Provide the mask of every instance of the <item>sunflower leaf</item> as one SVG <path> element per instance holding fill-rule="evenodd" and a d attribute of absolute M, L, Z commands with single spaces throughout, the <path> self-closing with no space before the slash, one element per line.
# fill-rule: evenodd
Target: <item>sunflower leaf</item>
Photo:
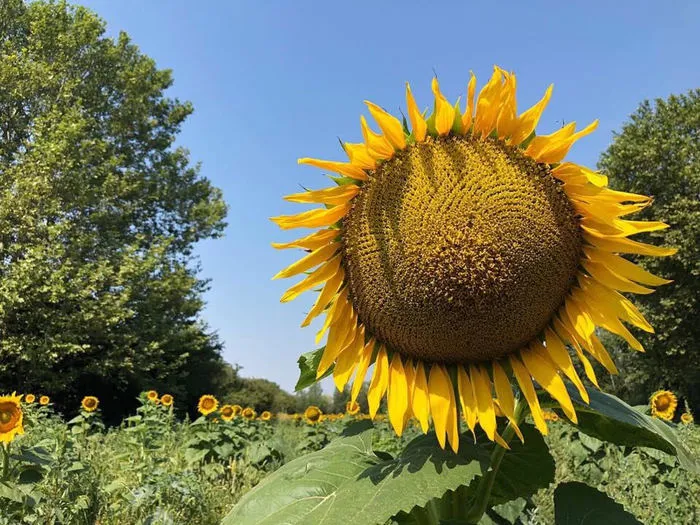
<path fill-rule="evenodd" d="M 488 468 L 489 456 L 488 451 L 471 443 L 471 439 L 465 437 L 461 442 L 458 454 L 440 448 L 433 433 L 413 439 L 396 458 L 383 460 L 374 453 L 371 447 L 373 428 L 362 427 L 360 422 L 342 437 L 335 440 L 322 450 L 295 459 L 272 474 L 244 496 L 223 521 L 221 525 L 271 525 L 281 523 L 289 525 L 329 525 L 339 523 L 383 524 L 399 512 L 408 513 L 415 506 L 425 505 L 429 501 L 470 482 Z"/>
<path fill-rule="evenodd" d="M 558 485 L 554 492 L 555 520 L 555 525 L 583 525 L 595 523 L 613 523 L 617 525 L 643 525 L 633 515 L 625 511 L 624 507 L 600 491 L 581 482 L 569 482 Z"/>
<path fill-rule="evenodd" d="M 567 389 L 573 401 L 576 405 L 576 410 L 579 421 L 575 428 L 584 433 L 601 440 L 625 446 L 648 447 L 663 451 L 676 457 L 682 467 L 691 471 L 700 472 L 700 467 L 688 449 L 680 442 L 672 425 L 655 418 L 650 417 L 633 408 L 615 396 L 591 389 L 589 393 L 591 402 L 587 405 L 580 397 L 576 388 L 567 383 Z"/>
<path fill-rule="evenodd" d="M 334 367 L 332 364 L 329 368 L 322 376 L 317 379 L 317 372 L 325 347 L 325 346 L 316 350 L 305 353 L 300 356 L 298 360 L 298 364 L 300 371 L 300 375 L 295 387 L 295 391 L 299 391 L 330 375 L 333 371 Z"/>

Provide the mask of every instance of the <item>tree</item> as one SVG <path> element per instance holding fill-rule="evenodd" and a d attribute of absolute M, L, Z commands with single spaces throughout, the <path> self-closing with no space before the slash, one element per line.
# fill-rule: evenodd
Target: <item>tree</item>
<path fill-rule="evenodd" d="M 137 392 L 150 388 L 168 391 L 187 404 L 214 386 L 209 376 L 221 367 L 220 343 L 200 319 L 207 282 L 197 277 L 198 269 L 192 250 L 197 241 L 221 236 L 227 208 L 219 191 L 190 164 L 187 150 L 172 146 L 183 122 L 193 110 L 191 104 L 164 96 L 173 81 L 170 70 L 160 70 L 122 32 L 116 40 L 104 37 L 104 22 L 87 9 L 58 2 L 4 0 L 0 4 L 0 382 L 5 390 L 48 392 L 63 407 L 74 407 L 85 393 L 102 397 L 104 410 L 116 416 L 130 407 Z"/>
<path fill-rule="evenodd" d="M 610 177 L 612 187 L 654 196 L 654 204 L 638 215 L 643 219 L 664 221 L 670 225 L 670 230 L 647 234 L 652 243 L 678 247 L 678 254 L 668 258 L 640 258 L 641 264 L 651 272 L 674 281 L 650 295 L 637 295 L 635 299 L 655 329 L 655 335 L 639 335 L 646 350 L 644 354 L 617 353 L 626 382 L 616 386 L 619 392 L 635 403 L 644 403 L 650 392 L 662 387 L 673 389 L 688 397 L 696 410 L 700 411 L 700 218 L 700 90 L 693 90 L 685 94 L 656 100 L 654 104 L 643 102 L 600 159 L 599 166 Z"/>
<path fill-rule="evenodd" d="M 224 394 L 223 398 L 226 402 L 239 404 L 244 407 L 252 407 L 259 413 L 265 410 L 269 410 L 275 412 L 288 412 L 294 408 L 295 404 L 294 396 L 281 389 L 278 384 L 266 379 L 258 378 L 241 378 L 238 385 L 233 386 L 232 390 Z"/>

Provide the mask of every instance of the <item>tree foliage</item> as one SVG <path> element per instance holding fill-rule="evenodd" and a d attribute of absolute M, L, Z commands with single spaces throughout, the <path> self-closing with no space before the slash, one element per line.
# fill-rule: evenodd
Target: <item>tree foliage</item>
<path fill-rule="evenodd" d="M 170 70 L 161 70 L 122 33 L 116 40 L 104 36 L 105 23 L 89 10 L 59 2 L 24 3 L 20 0 L 4 0 L 0 5 L 0 378 L 3 389 L 47 391 L 62 407 L 73 405 L 87 392 L 115 402 L 102 404 L 106 411 L 146 388 L 166 389 L 188 403 L 210 388 L 220 366 L 220 343 L 200 320 L 206 281 L 199 279 L 192 246 L 199 240 L 221 236 L 227 209 L 221 194 L 189 161 L 187 150 L 172 145 L 192 106 L 164 95 L 173 82 Z"/>
<path fill-rule="evenodd" d="M 641 104 L 600 159 L 599 166 L 610 178 L 612 187 L 654 196 L 654 205 L 640 213 L 639 218 L 664 221 L 670 225 L 670 230 L 647 234 L 652 243 L 678 247 L 678 254 L 668 258 L 640 258 L 642 266 L 654 273 L 674 281 L 650 295 L 638 295 L 635 299 L 657 332 L 652 335 L 639 335 L 646 351 L 643 355 L 618 351 L 624 383 L 615 385 L 618 391 L 633 403 L 644 403 L 649 393 L 660 387 L 671 388 L 689 397 L 696 410 L 700 410 L 700 322 L 700 188 L 700 89 L 684 94 Z"/>

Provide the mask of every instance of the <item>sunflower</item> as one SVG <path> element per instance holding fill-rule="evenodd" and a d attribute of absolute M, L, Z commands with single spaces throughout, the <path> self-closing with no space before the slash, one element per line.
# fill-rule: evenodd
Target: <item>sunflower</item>
<path fill-rule="evenodd" d="M 47 405 L 50 403 L 50 399 L 49 396 L 43 395 L 42 395 L 39 400 L 40 405 Z"/>
<path fill-rule="evenodd" d="M 153 390 L 149 390 L 146 395 L 148 400 L 152 402 L 154 402 L 159 401 L 159 397 L 157 391 Z"/>
<path fill-rule="evenodd" d="M 660 390 L 653 394 L 650 400 L 651 412 L 652 416 L 671 421 L 674 416 L 677 405 L 677 398 L 673 392 L 665 390 Z"/>
<path fill-rule="evenodd" d="M 237 404 L 235 404 L 232 406 L 234 418 L 235 417 L 241 415 L 242 410 L 243 410 L 241 406 Z"/>
<path fill-rule="evenodd" d="M 173 396 L 169 394 L 165 394 L 161 397 L 160 401 L 162 405 L 168 407 L 172 405 L 173 403 Z"/>
<path fill-rule="evenodd" d="M 35 402 L 36 398 L 34 394 L 27 394 L 24 396 L 26 404 L 32 404 Z"/>
<path fill-rule="evenodd" d="M 255 410 L 249 407 L 244 408 L 241 413 L 244 418 L 248 420 L 252 420 L 256 418 L 256 414 Z"/>
<path fill-rule="evenodd" d="M 316 406 L 312 405 L 307 407 L 303 415 L 305 420 L 309 423 L 313 424 L 317 423 L 321 420 L 322 416 L 322 411 Z"/>
<path fill-rule="evenodd" d="M 694 421 L 693 415 L 689 412 L 685 412 L 681 415 L 680 419 L 683 424 L 688 425 L 692 424 Z"/>
<path fill-rule="evenodd" d="M 535 135 L 535 128 L 551 96 L 551 85 L 539 102 L 519 115 L 516 110 L 516 76 L 495 66 L 492 77 L 475 98 L 475 76 L 468 83 L 466 109 L 447 101 L 433 78 L 434 110 L 426 119 L 406 85 L 407 114 L 413 129 L 370 101 L 366 106 L 382 132 L 374 132 L 361 116 L 363 142 L 342 144 L 349 163 L 305 158 L 298 161 L 337 174 L 334 187 L 297 193 L 284 198 L 292 202 L 321 204 L 320 208 L 271 219 L 283 229 L 318 228 L 314 233 L 290 242 L 272 244 L 277 249 L 298 248 L 310 252 L 274 277 L 305 276 L 281 296 L 284 303 L 304 292 L 322 287 L 302 326 L 325 311 L 325 320 L 316 341 L 329 334 L 317 372 L 318 379 L 333 367 L 335 384 L 341 391 L 354 375 L 351 398 L 355 402 L 370 365 L 374 364 L 368 395 L 370 416 L 375 416 L 385 394 L 390 422 L 399 436 L 410 416 L 415 416 L 426 433 L 431 416 L 441 447 L 447 441 L 457 451 L 459 437 L 458 405 L 471 431 L 478 424 L 491 440 L 497 440 L 494 398 L 518 434 L 512 379 L 520 388 L 540 432 L 548 431 L 532 380 L 546 390 L 574 423 L 578 419 L 562 378 L 570 379 L 586 403 L 589 398 L 565 345 L 575 353 L 591 383 L 598 385 L 589 357 L 599 362 L 612 374 L 618 371 L 598 336 L 597 326 L 624 338 L 636 351 L 644 349 L 623 322 L 652 333 L 653 329 L 635 306 L 619 292 L 646 293 L 668 281 L 652 275 L 618 254 L 669 256 L 676 250 L 649 245 L 627 238 L 633 234 L 665 229 L 665 223 L 632 221 L 623 218 L 652 204 L 649 197 L 608 189 L 606 176 L 564 159 L 573 143 L 596 129 L 597 121 L 577 132 L 573 122 L 549 135 Z"/>
<path fill-rule="evenodd" d="M 99 404 L 98 398 L 94 396 L 86 396 L 82 399 L 81 404 L 82 408 L 87 412 L 94 412 L 97 408 Z"/>
<path fill-rule="evenodd" d="M 543 416 L 545 420 L 546 421 L 550 421 L 555 422 L 559 420 L 559 416 L 553 411 L 549 410 L 543 410 Z"/>
<path fill-rule="evenodd" d="M 355 415 L 359 413 L 360 412 L 360 408 L 359 404 L 355 401 L 348 401 L 346 404 L 346 413 L 350 415 Z"/>
<path fill-rule="evenodd" d="M 207 415 L 216 411 L 218 406 L 218 400 L 212 395 L 202 395 L 199 400 L 198 405 L 198 411 L 203 415 Z"/>
<path fill-rule="evenodd" d="M 17 396 L 15 392 L 11 395 L 0 396 L 0 441 L 7 444 L 11 443 L 16 435 L 24 433 L 23 424 L 23 413 L 21 407 L 21 400 L 22 396 Z"/>
<path fill-rule="evenodd" d="M 225 404 L 227 405 L 223 405 L 219 411 L 222 420 L 227 421 L 231 421 L 234 417 L 234 413 L 233 408 L 231 405 Z"/>
<path fill-rule="evenodd" d="M 268 421 L 271 420 L 272 416 L 271 412 L 267 411 L 263 411 L 261 414 L 260 419 L 264 421 Z"/>

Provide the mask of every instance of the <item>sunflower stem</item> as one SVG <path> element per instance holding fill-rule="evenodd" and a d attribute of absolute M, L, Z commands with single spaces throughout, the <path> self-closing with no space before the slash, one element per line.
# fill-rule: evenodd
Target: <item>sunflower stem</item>
<path fill-rule="evenodd" d="M 3 456 L 2 471 L 2 481 L 6 481 L 8 479 L 9 469 L 9 443 L 0 445 L 0 449 L 2 449 Z"/>
<path fill-rule="evenodd" d="M 506 449 L 496 444 L 491 454 L 489 469 L 481 478 L 477 487 L 472 506 L 467 513 L 466 518 L 467 523 L 476 524 L 480 521 L 487 509 L 490 497 L 501 462 L 505 454 Z M 520 424 L 525 416 L 527 404 L 522 398 L 518 398 L 516 402 L 514 413 L 514 417 L 516 424 Z M 513 423 L 509 423 L 503 433 L 503 438 L 506 443 L 510 442 L 514 436 L 515 432 Z"/>

